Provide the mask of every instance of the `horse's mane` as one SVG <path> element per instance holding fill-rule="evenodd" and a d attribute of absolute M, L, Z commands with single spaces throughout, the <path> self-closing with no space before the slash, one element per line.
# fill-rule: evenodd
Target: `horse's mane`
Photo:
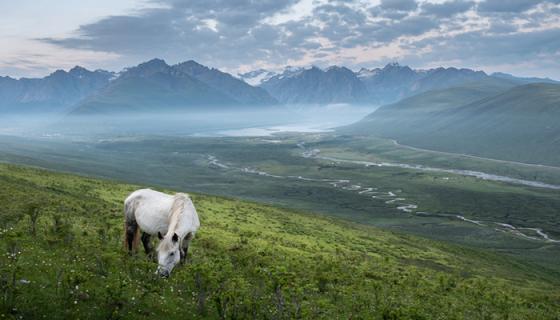
<path fill-rule="evenodd" d="M 168 234 L 171 234 L 175 232 L 180 216 L 184 209 L 186 201 L 189 201 L 189 196 L 184 193 L 176 193 L 173 198 L 173 203 L 171 207 L 171 213 L 170 211 L 169 221 Z"/>

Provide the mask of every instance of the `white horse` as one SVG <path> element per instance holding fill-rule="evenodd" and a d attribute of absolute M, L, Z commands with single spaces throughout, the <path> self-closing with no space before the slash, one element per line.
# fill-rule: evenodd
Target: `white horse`
<path fill-rule="evenodd" d="M 157 272 L 164 277 L 168 277 L 177 263 L 186 259 L 189 244 L 200 226 L 199 218 L 192 202 L 188 195 L 183 193 L 178 193 L 172 196 L 149 189 L 142 189 L 134 192 L 128 196 L 124 203 L 125 225 L 125 244 L 129 252 L 136 249 L 140 240 L 140 232 L 142 231 L 141 241 L 147 254 L 151 254 L 152 250 L 150 239 L 151 235 L 158 235 L 160 242 L 157 248 L 158 262 Z"/>

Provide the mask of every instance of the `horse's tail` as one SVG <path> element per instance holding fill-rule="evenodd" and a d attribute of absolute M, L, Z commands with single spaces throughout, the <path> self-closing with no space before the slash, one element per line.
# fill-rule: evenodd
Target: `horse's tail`
<path fill-rule="evenodd" d="M 124 245 L 125 249 L 129 251 L 136 250 L 139 244 L 140 240 L 140 228 L 139 228 L 135 218 L 135 212 L 137 204 L 136 199 L 128 199 L 125 201 L 124 216 L 124 228 L 125 238 Z"/>

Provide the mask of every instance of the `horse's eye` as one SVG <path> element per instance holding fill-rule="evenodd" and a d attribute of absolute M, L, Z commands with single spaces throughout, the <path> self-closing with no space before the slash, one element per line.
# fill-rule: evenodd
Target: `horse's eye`
<path fill-rule="evenodd" d="M 170 256 L 174 256 L 174 253 L 170 253 Z"/>

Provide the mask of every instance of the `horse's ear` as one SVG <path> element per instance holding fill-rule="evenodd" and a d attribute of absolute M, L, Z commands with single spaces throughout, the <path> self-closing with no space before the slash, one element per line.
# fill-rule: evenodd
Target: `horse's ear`
<path fill-rule="evenodd" d="M 179 241 L 178 240 L 178 236 L 175 232 L 172 237 L 172 241 L 175 242 Z"/>
<path fill-rule="evenodd" d="M 162 232 L 158 232 L 158 238 L 161 240 L 164 238 L 162 234 L 160 233 Z"/>

